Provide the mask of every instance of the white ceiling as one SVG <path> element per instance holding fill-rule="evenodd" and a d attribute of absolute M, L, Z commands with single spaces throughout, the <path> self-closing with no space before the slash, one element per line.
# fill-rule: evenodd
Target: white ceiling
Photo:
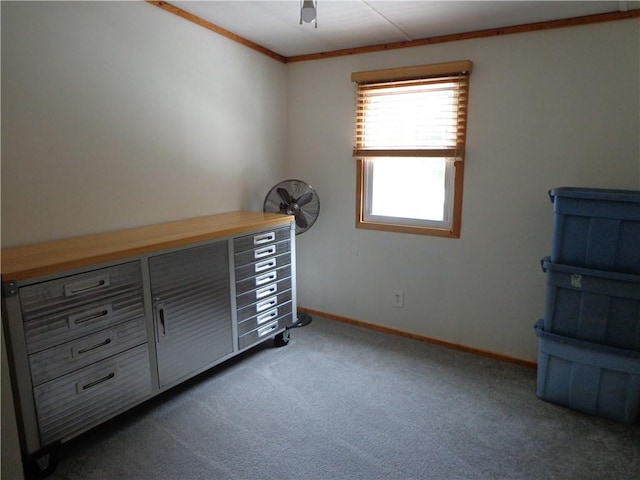
<path fill-rule="evenodd" d="M 318 24 L 316 29 L 312 24 L 300 24 L 300 0 L 216 1 L 169 1 L 171 4 L 285 57 L 333 51 L 342 49 L 420 39 L 444 35 L 596 14 L 636 9 L 640 8 L 640 1 L 464 1 L 398 0 L 392 1 L 364 0 L 317 0 Z"/>

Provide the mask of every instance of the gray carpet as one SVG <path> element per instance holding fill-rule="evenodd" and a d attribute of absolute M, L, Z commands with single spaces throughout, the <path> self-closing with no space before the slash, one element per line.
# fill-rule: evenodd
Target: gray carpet
<path fill-rule="evenodd" d="M 579 413 L 535 398 L 535 370 L 316 317 L 309 326 L 292 330 L 292 340 L 286 348 L 273 348 L 269 342 L 180 386 L 62 446 L 60 465 L 50 479 L 235 479 L 603 479 L 640 479 L 640 428 Z"/>

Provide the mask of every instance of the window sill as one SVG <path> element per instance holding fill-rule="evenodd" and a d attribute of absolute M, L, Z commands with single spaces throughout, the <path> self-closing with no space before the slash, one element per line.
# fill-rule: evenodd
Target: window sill
<path fill-rule="evenodd" d="M 450 238 L 460 238 L 460 232 L 453 229 L 445 228 L 441 228 L 425 227 L 383 223 L 373 222 L 368 222 L 361 219 L 357 219 L 356 224 L 356 228 L 363 229 L 385 231 L 400 233 L 414 234 Z"/>

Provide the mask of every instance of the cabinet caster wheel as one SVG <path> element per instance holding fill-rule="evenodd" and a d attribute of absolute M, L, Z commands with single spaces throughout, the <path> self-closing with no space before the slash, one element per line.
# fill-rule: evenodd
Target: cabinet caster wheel
<path fill-rule="evenodd" d="M 37 457 L 31 457 L 25 460 L 25 476 L 27 480 L 40 480 L 45 478 L 54 472 L 58 464 L 58 459 L 56 453 L 52 451 L 50 451 Z"/>
<path fill-rule="evenodd" d="M 285 331 L 281 333 L 276 335 L 274 338 L 274 343 L 276 347 L 282 347 L 288 345 L 290 338 L 290 333 L 288 329 L 285 330 Z"/>

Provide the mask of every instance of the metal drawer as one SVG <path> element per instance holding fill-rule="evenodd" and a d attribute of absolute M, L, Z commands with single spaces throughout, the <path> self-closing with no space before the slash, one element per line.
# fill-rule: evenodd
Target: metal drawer
<path fill-rule="evenodd" d="M 144 308 L 142 290 L 140 289 L 114 297 L 100 300 L 68 311 L 59 312 L 53 315 L 47 316 L 30 321 L 24 324 L 25 333 L 28 353 L 34 353 L 81 337 L 88 334 L 93 333 L 144 315 Z"/>
<path fill-rule="evenodd" d="M 242 280 L 236 282 L 236 294 L 239 295 L 274 282 L 290 277 L 291 273 L 291 265 L 286 265 L 286 266 L 257 275 L 257 276 Z"/>
<path fill-rule="evenodd" d="M 291 261 L 291 256 L 289 252 L 278 256 L 270 257 L 266 259 L 253 263 L 238 267 L 235 268 L 236 276 L 236 281 L 240 281 L 269 271 L 286 265 L 290 265 Z"/>
<path fill-rule="evenodd" d="M 19 292 L 24 321 L 30 320 L 72 308 L 101 299 L 113 296 L 129 291 L 141 288 L 141 272 L 140 263 L 136 261 L 111 267 L 60 278 L 20 288 Z"/>
<path fill-rule="evenodd" d="M 46 445 L 58 440 L 66 440 L 104 421 L 138 403 L 152 393 L 148 348 L 145 344 L 34 388 L 34 395 L 42 445 Z"/>
<path fill-rule="evenodd" d="M 147 341 L 144 317 L 138 318 L 116 326 L 40 352 L 29 356 L 32 381 L 35 386 L 129 349 Z"/>
<path fill-rule="evenodd" d="M 269 297 L 291 289 L 292 281 L 290 277 L 279 281 L 259 288 L 244 294 L 238 295 L 236 299 L 237 308 L 239 309 L 257 302 L 261 300 L 265 300 Z"/>
<path fill-rule="evenodd" d="M 271 322 L 238 338 L 238 345 L 240 350 L 243 349 L 267 339 L 283 330 L 292 323 L 292 315 L 290 314 L 280 318 L 279 320 Z"/>
<path fill-rule="evenodd" d="M 267 298 L 258 302 L 245 307 L 238 310 L 237 315 L 238 322 L 244 321 L 260 313 L 266 312 L 272 308 L 285 303 L 291 301 L 292 297 L 292 290 L 288 290 Z"/>
<path fill-rule="evenodd" d="M 235 266 L 238 267 L 253 262 L 260 261 L 261 259 L 265 259 L 275 255 L 280 255 L 284 253 L 290 252 L 290 240 L 274 243 L 238 253 L 235 254 Z"/>
<path fill-rule="evenodd" d="M 292 313 L 292 302 L 288 302 L 259 314 L 238 324 L 238 335 L 241 336 L 265 325 L 281 317 Z"/>
<path fill-rule="evenodd" d="M 240 237 L 234 239 L 234 250 L 236 253 L 253 248 L 264 246 L 268 244 L 285 240 L 290 238 L 291 232 L 290 227 L 284 227 L 275 229 L 262 231 L 254 234 Z"/>

